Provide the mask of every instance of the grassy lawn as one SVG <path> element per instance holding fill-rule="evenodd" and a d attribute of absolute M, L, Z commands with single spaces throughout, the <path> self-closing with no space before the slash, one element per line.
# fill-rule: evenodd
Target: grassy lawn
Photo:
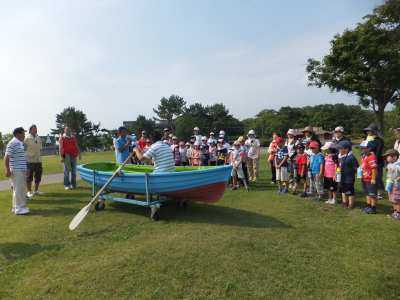
<path fill-rule="evenodd" d="M 43 165 L 44 175 L 59 173 L 63 173 L 63 167 L 60 161 L 59 156 L 51 155 L 53 156 L 43 156 Z M 114 152 L 88 152 L 82 153 L 82 160 L 77 163 L 85 163 L 97 161 L 110 161 L 114 160 Z M 1 172 L 0 173 L 0 180 L 4 180 L 8 178 L 6 178 L 4 172 L 4 164 L 3 159 L 0 159 Z"/>
<path fill-rule="evenodd" d="M 75 232 L 69 232 L 67 227 L 72 217 L 89 200 L 90 189 L 84 186 L 74 191 L 65 192 L 60 185 L 52 185 L 42 188 L 47 194 L 34 199 L 30 204 L 32 215 L 17 217 L 10 214 L 11 199 L 8 192 L 0 192 L 0 299 L 50 298 L 67 299 L 163 298 L 214 299 L 278 298 L 283 299 L 311 298 L 318 299 L 400 299 L 398 284 L 400 276 L 400 225 L 386 216 L 390 208 L 386 201 L 379 205 L 379 215 L 365 215 L 358 208 L 350 211 L 290 195 L 280 197 L 270 184 L 265 170 L 261 181 L 248 193 L 241 191 L 228 191 L 222 200 L 214 205 L 192 203 L 186 211 L 177 211 L 172 204 L 161 209 L 161 222 L 151 222 L 147 209 L 126 205 L 109 205 L 105 211 L 90 214 Z M 357 204 L 361 206 L 364 198 L 359 197 Z"/>

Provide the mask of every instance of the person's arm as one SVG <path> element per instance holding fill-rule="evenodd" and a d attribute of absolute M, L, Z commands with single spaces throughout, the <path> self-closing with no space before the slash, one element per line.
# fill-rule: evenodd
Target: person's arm
<path fill-rule="evenodd" d="M 6 177 L 10 177 L 12 175 L 12 171 L 11 173 L 9 162 L 10 162 L 9 156 L 7 153 L 4 158 L 5 168 L 5 173 Z"/>
<path fill-rule="evenodd" d="M 134 153 L 135 153 L 138 160 L 147 162 L 151 162 L 151 158 L 146 157 L 142 151 L 143 150 L 141 150 L 137 147 L 134 148 Z"/>
<path fill-rule="evenodd" d="M 64 155 L 63 151 L 64 153 L 63 144 L 63 139 L 61 136 L 59 139 L 59 154 L 61 158 L 61 162 L 64 162 Z"/>
<path fill-rule="evenodd" d="M 80 149 L 78 144 L 77 139 L 75 136 L 74 139 L 76 146 L 78 152 L 77 152 L 79 160 L 83 159 L 82 158 Z"/>
<path fill-rule="evenodd" d="M 322 161 L 320 165 L 320 173 L 319 174 L 320 178 L 323 178 L 324 174 L 324 161 Z"/>
<path fill-rule="evenodd" d="M 281 168 L 283 164 L 287 162 L 288 158 L 288 155 L 285 155 L 284 159 L 282 160 L 278 167 L 279 168 Z"/>
<path fill-rule="evenodd" d="M 371 184 L 376 184 L 376 178 L 377 172 L 377 168 L 373 168 L 372 170 L 371 179 Z"/>

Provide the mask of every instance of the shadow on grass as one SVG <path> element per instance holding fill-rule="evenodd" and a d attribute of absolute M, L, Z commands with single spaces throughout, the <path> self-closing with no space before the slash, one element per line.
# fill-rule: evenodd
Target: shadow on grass
<path fill-rule="evenodd" d="M 28 258 L 36 254 L 46 251 L 60 251 L 64 246 L 57 244 L 51 245 L 47 245 L 43 246 L 39 244 L 17 243 L 0 243 L 0 254 L 4 256 L 6 260 L 11 261 Z"/>
<path fill-rule="evenodd" d="M 187 209 L 181 209 L 177 210 L 175 201 L 170 201 L 167 205 L 162 207 L 160 211 L 161 220 L 178 223 L 198 223 L 224 225 L 241 227 L 258 228 L 291 228 L 291 226 L 282 222 L 275 218 L 261 214 L 236 208 L 213 205 L 201 204 L 189 202 Z M 126 204 L 121 204 L 113 203 L 112 207 L 117 209 L 123 212 L 139 214 L 148 217 L 150 212 L 149 208 L 140 207 Z"/>
<path fill-rule="evenodd" d="M 51 207 L 48 209 L 40 209 L 32 208 L 31 210 L 31 214 L 34 215 L 38 215 L 44 217 L 66 216 L 74 216 L 78 211 L 79 213 L 79 209 L 66 207 Z"/>

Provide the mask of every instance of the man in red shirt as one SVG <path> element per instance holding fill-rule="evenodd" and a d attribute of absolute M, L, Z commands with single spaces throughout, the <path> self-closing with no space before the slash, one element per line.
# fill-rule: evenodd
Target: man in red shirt
<path fill-rule="evenodd" d="M 371 151 L 372 144 L 364 140 L 360 145 L 362 152 L 362 165 L 361 163 L 362 171 L 362 183 L 365 194 L 366 192 L 367 205 L 364 210 L 365 213 L 370 214 L 376 214 L 377 192 L 376 175 L 377 177 L 377 167 L 378 167 L 376 155 Z"/>
<path fill-rule="evenodd" d="M 76 137 L 72 134 L 70 128 L 66 127 L 65 126 L 64 133 L 59 140 L 59 150 L 61 158 L 61 161 L 64 165 L 64 186 L 66 190 L 72 189 L 76 188 L 76 173 L 77 159 L 80 153 Z"/>

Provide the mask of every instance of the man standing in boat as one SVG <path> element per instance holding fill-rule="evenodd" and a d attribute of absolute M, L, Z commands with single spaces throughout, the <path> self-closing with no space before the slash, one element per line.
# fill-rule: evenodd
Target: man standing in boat
<path fill-rule="evenodd" d="M 164 140 L 159 132 L 154 133 L 154 139 L 156 142 L 150 146 L 150 147 L 145 153 L 137 147 L 134 150 L 138 159 L 141 161 L 153 161 L 154 167 L 154 173 L 167 172 L 171 172 L 175 171 L 175 163 L 173 154 L 170 147 Z"/>

